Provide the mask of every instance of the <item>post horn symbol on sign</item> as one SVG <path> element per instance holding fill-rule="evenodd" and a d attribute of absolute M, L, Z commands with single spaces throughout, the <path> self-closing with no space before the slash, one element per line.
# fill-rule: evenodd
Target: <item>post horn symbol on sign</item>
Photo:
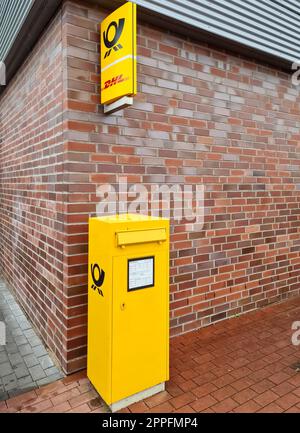
<path fill-rule="evenodd" d="M 103 32 L 103 38 L 105 46 L 109 49 L 105 52 L 104 58 L 108 57 L 110 54 L 112 49 L 114 49 L 114 51 L 117 51 L 123 48 L 121 44 L 117 44 L 118 40 L 119 40 L 123 30 L 125 22 L 125 18 L 121 18 L 118 23 L 118 25 L 116 21 L 112 21 L 109 25 L 106 30 L 106 32 Z M 109 40 L 109 34 L 110 30 L 113 26 L 115 29 L 115 31 L 113 39 Z"/>
<path fill-rule="evenodd" d="M 91 273 L 93 281 L 94 284 L 92 284 L 91 288 L 95 290 L 97 289 L 99 294 L 103 297 L 104 297 L 102 290 L 100 288 L 103 284 L 105 276 L 105 272 L 101 269 L 100 268 L 98 264 L 91 264 Z M 97 270 L 98 277 L 96 277 L 95 272 Z"/>

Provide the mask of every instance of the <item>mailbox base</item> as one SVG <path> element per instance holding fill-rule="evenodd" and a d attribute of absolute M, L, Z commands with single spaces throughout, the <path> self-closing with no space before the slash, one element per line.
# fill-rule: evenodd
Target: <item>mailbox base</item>
<path fill-rule="evenodd" d="M 145 390 L 132 395 L 108 406 L 111 411 L 113 413 L 122 409 L 132 404 L 154 395 L 165 390 L 165 382 L 162 383 L 154 386 Z"/>

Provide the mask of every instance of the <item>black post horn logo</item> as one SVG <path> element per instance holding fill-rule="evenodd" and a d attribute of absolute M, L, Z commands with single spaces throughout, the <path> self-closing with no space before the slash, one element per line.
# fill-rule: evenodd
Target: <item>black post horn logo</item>
<path fill-rule="evenodd" d="M 103 32 L 103 37 L 105 46 L 109 49 L 105 52 L 104 58 L 108 57 L 110 54 L 112 49 L 114 49 L 114 51 L 117 51 L 123 48 L 121 44 L 117 44 L 119 40 L 123 30 L 125 22 L 125 18 L 121 18 L 118 23 L 118 25 L 116 21 L 112 21 L 109 25 L 105 32 Z M 115 29 L 114 35 L 113 39 L 109 40 L 109 34 L 110 30 L 113 26 Z"/>
<path fill-rule="evenodd" d="M 91 264 L 91 273 L 93 281 L 91 288 L 95 290 L 97 289 L 99 294 L 103 297 L 104 297 L 102 290 L 100 288 L 103 284 L 105 276 L 105 272 L 101 269 L 100 268 L 98 264 Z"/>

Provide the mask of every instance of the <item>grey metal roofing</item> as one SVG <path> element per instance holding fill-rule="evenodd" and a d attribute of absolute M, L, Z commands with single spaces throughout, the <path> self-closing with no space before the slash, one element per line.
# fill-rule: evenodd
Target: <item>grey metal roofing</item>
<path fill-rule="evenodd" d="M 6 82 L 8 83 L 14 75 L 31 50 L 48 23 L 54 15 L 62 2 L 62 0 L 0 0 L 0 61 L 4 61 L 6 66 Z M 0 95 L 4 90 L 5 86 L 0 86 Z"/>
<path fill-rule="evenodd" d="M 139 18 L 171 29 L 181 33 L 232 49 L 236 49 L 257 58 L 290 68 L 290 63 L 300 59 L 300 33 L 299 29 L 300 15 L 300 0 L 131 0 L 139 6 Z M 8 80 L 13 76 L 56 11 L 61 4 L 63 0 L 0 0 L 0 59 L 6 62 Z M 104 8 L 113 9 L 124 3 L 126 0 L 90 0 L 95 3 L 101 4 Z"/>
<path fill-rule="evenodd" d="M 300 0 L 294 0 L 172 0 L 133 0 L 136 4 L 168 17 L 189 25 L 195 28 L 200 29 L 243 45 L 277 57 L 287 61 L 292 61 L 300 59 L 300 31 L 299 27 L 300 17 Z"/>
<path fill-rule="evenodd" d="M 35 0 L 0 0 L 0 60 L 4 60 L 17 35 L 33 4 Z"/>

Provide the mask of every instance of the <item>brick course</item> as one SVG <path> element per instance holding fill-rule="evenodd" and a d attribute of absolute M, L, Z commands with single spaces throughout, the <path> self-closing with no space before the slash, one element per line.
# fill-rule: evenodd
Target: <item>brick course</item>
<path fill-rule="evenodd" d="M 132 107 L 110 116 L 104 116 L 99 101 L 99 23 L 108 13 L 97 6 L 82 2 L 65 2 L 62 8 L 0 100 L 2 113 L 1 196 L 3 207 L 1 226 L 2 245 L 1 262 L 4 275 L 14 288 L 23 306 L 41 331 L 44 338 L 57 355 L 65 371 L 70 372 L 83 368 L 86 362 L 87 244 L 88 217 L 95 215 L 99 199 L 95 190 L 103 183 L 117 184 L 120 178 L 127 175 L 128 183 L 140 183 L 149 187 L 154 183 L 205 185 L 205 226 L 197 232 L 187 232 L 184 225 L 172 221 L 170 276 L 171 335 L 177 335 L 300 293 L 300 255 L 299 224 L 300 206 L 299 155 L 300 97 L 287 72 L 140 23 L 138 27 L 138 93 Z"/>

